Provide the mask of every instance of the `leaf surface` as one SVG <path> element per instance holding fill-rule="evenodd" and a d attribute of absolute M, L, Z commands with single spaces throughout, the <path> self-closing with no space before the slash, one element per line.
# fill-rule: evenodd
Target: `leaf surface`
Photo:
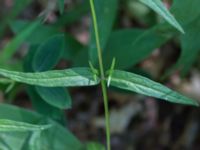
<path fill-rule="evenodd" d="M 149 79 L 142 76 L 136 74 L 123 71 L 115 70 L 113 73 L 110 84 L 115 87 L 117 87 L 122 89 L 131 91 L 148 96 L 154 97 L 156 98 L 163 99 L 170 102 L 184 104 L 190 105 L 194 105 L 198 106 L 199 104 L 195 101 L 180 94 L 166 87 L 159 83 L 153 81 Z"/>
<path fill-rule="evenodd" d="M 102 145 L 98 143 L 90 142 L 86 144 L 87 150 L 105 150 L 105 147 Z"/>
<path fill-rule="evenodd" d="M 38 26 L 30 35 L 26 37 L 25 42 L 27 42 L 31 44 L 36 45 L 40 44 L 44 42 L 50 37 L 59 33 L 58 29 L 50 25 L 39 24 Z M 10 27 L 15 34 L 20 34 L 26 26 L 30 25 L 31 23 L 32 22 L 21 20 L 17 20 L 15 21 L 11 23 L 10 22 Z"/>
<path fill-rule="evenodd" d="M 84 86 L 89 86 L 96 85 L 99 83 L 99 79 L 95 80 L 92 72 L 91 69 L 87 68 L 74 68 L 72 69 L 58 70 L 42 72 L 40 73 L 26 73 L 14 71 L 9 71 L 4 69 L 0 69 L 0 75 L 5 76 L 3 77 L 9 78 L 17 82 L 26 83 L 26 84 L 42 86 L 47 87 L 65 87 Z"/>
<path fill-rule="evenodd" d="M 33 70 L 37 72 L 45 71 L 51 69 L 57 64 L 61 57 L 63 53 L 64 49 L 64 35 L 62 34 L 58 35 L 53 36 L 47 40 L 42 44 L 38 48 L 35 53 L 32 61 Z"/>
<path fill-rule="evenodd" d="M 113 32 L 110 37 L 109 41 L 106 47 L 106 51 L 103 53 L 104 63 L 105 69 L 109 67 L 112 61 L 113 57 L 115 57 L 117 61 L 116 66 L 117 69 L 121 69 L 128 68 L 138 63 L 143 60 L 152 53 L 152 51 L 159 47 L 163 44 L 170 39 L 171 36 L 169 36 L 166 34 L 162 34 L 159 30 L 160 26 L 156 26 L 156 27 L 149 29 L 145 30 L 137 29 L 126 29 Z"/>
<path fill-rule="evenodd" d="M 39 143 L 40 149 L 63 150 L 61 149 L 70 150 L 82 150 L 83 148 L 83 144 L 67 129 L 63 127 L 57 123 L 37 113 L 30 111 L 17 107 L 9 105 L 1 104 L 0 107 L 0 119 L 2 119 L 6 118 L 9 120 L 14 120 L 18 122 L 25 122 L 29 124 L 33 124 L 37 125 L 46 124 L 53 126 L 52 127 L 42 131 L 40 135 L 36 138 L 30 138 L 30 132 L 1 132 L 0 135 L 0 145 L 4 145 L 4 147 L 8 147 L 12 150 L 23 150 L 21 149 L 27 150 L 28 149 L 24 148 L 27 143 L 29 147 L 34 147 L 31 145 L 38 141 L 41 143 Z"/>
<path fill-rule="evenodd" d="M 71 108 L 71 99 L 70 95 L 66 89 L 64 88 L 48 88 L 44 87 L 36 86 L 36 90 L 37 92 L 42 98 L 43 99 L 48 103 L 53 106 L 61 109 L 67 109 Z"/>
<path fill-rule="evenodd" d="M 16 37 L 9 42 L 3 49 L 0 56 L 0 62 L 3 63 L 4 63 L 11 58 L 19 47 L 26 39 L 30 34 L 34 32 L 35 29 L 39 26 L 40 22 L 41 21 L 36 21 L 32 23 L 24 28 L 22 32 L 17 35 L 16 36 Z"/>
<path fill-rule="evenodd" d="M 118 5 L 118 0 L 95 0 L 94 2 L 97 19 L 98 28 L 99 32 L 99 38 L 102 50 L 104 50 L 105 45 L 106 47 L 107 41 L 108 39 L 112 30 L 113 23 L 116 16 Z M 95 64 L 98 62 L 97 55 L 96 44 L 94 28 L 95 27 L 91 26 L 91 31 L 89 49 L 89 56 L 91 61 Z"/>
<path fill-rule="evenodd" d="M 184 31 L 180 24 L 178 23 L 174 17 L 167 9 L 161 1 L 162 0 L 140 0 L 141 2 L 145 4 L 151 8 L 160 15 L 170 24 L 180 31 L 180 32 L 184 33 Z"/>
<path fill-rule="evenodd" d="M 12 120 L 0 119 L 0 132 L 5 131 L 41 131 L 47 129 L 51 127 L 50 125 L 35 125 L 22 122 L 14 121 Z"/>

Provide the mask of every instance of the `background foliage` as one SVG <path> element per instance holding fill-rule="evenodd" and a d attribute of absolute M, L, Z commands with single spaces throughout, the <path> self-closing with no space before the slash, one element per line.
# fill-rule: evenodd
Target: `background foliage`
<path fill-rule="evenodd" d="M 0 76 L 1 101 L 0 110 L 0 149 L 10 150 L 61 149 L 87 150 L 104 149 L 102 145 L 87 141 L 96 141 L 105 144 L 104 127 L 102 102 L 99 92 L 99 86 L 84 88 L 79 86 L 89 86 L 99 84 L 100 79 L 90 70 L 88 61 L 91 61 L 95 68 L 98 68 L 97 52 L 94 29 L 91 19 L 89 1 L 85 0 L 66 1 L 62 0 L 37 1 L 33 0 L 2 0 L 0 4 L 0 37 L 1 41 L 0 62 Z M 173 105 L 163 101 L 154 101 L 153 98 L 149 98 L 125 91 L 127 90 L 154 97 L 158 100 L 163 99 L 173 102 L 187 104 L 197 104 L 196 101 L 189 101 L 186 97 L 180 96 L 178 92 L 173 92 L 167 88 L 148 79 L 146 77 L 160 82 L 192 98 L 199 100 L 200 78 L 199 70 L 200 32 L 200 18 L 199 0 L 167 0 L 163 1 L 157 0 L 95 0 L 95 7 L 99 29 L 104 65 L 105 69 L 109 70 L 114 56 L 116 59 L 115 70 L 112 74 L 111 87 L 109 91 L 109 101 L 111 112 L 111 121 L 112 145 L 113 149 L 158 149 L 195 149 L 199 149 L 199 118 L 199 112 L 197 108 L 179 105 Z M 55 76 L 63 79 L 54 81 Z M 49 70 L 61 70 L 58 72 L 53 72 Z M 13 80 L 3 78 L 5 75 Z M 45 74 L 39 74 L 45 71 L 50 71 Z M 17 82 L 28 83 L 28 86 Z M 47 77 L 45 81 L 39 79 Z M 80 69 L 76 67 L 85 67 Z"/>

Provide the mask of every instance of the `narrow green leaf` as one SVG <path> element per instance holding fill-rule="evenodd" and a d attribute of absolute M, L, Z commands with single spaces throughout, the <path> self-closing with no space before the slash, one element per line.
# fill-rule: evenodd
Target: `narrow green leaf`
<path fill-rule="evenodd" d="M 2 12 L 1 10 L 1 16 L 3 16 L 2 20 L 1 18 L 0 29 L 0 38 L 6 30 L 5 29 L 8 23 L 13 21 L 15 17 L 16 18 L 21 12 L 22 11 L 28 6 L 26 5 L 28 5 L 33 1 L 31 0 L 19 0 L 17 1 L 13 1 L 12 8 L 10 11 L 7 11 L 7 9 L 5 9 L 5 12 Z"/>
<path fill-rule="evenodd" d="M 19 47 L 26 39 L 30 34 L 34 32 L 35 29 L 39 26 L 40 22 L 41 21 L 36 21 L 32 23 L 24 28 L 24 30 L 20 33 L 5 46 L 2 51 L 0 57 L 0 62 L 2 63 L 6 63 L 6 61 L 10 60 L 10 59 Z"/>
<path fill-rule="evenodd" d="M 5 76 L 3 77 L 9 78 L 17 82 L 26 83 L 26 84 L 42 86 L 47 87 L 65 87 L 84 86 L 89 86 L 96 85 L 100 82 L 99 81 L 98 77 L 96 81 L 94 80 L 92 71 L 88 68 L 74 68 L 72 69 L 58 70 L 42 72 L 40 73 L 26 73 L 13 71 L 9 71 L 4 69 L 0 69 L 0 75 Z"/>
<path fill-rule="evenodd" d="M 180 31 L 180 32 L 184 33 L 184 31 L 180 24 L 177 22 L 173 15 L 171 15 L 171 14 L 163 4 L 161 1 L 162 0 L 140 0 L 141 2 L 145 4 L 151 8 L 160 15 L 170 24 Z"/>
<path fill-rule="evenodd" d="M 32 61 L 33 70 L 37 72 L 45 71 L 51 69 L 57 64 L 61 57 L 63 53 L 64 49 L 64 35 L 62 34 L 51 37 L 42 44 L 38 48 L 35 53 Z"/>
<path fill-rule="evenodd" d="M 111 81 L 111 84 L 112 86 L 127 90 L 131 91 L 148 96 L 155 97 L 161 99 L 163 99 L 170 102 L 184 104 L 190 105 L 194 105 L 198 106 L 199 104 L 195 101 L 180 94 L 162 85 L 142 76 L 135 74 L 123 71 L 115 70 L 113 73 Z"/>
<path fill-rule="evenodd" d="M 53 106 L 61 109 L 66 109 L 71 108 L 71 98 L 67 90 L 63 88 L 47 88 L 36 86 L 36 90 L 37 92 L 40 96 L 41 97 L 48 103 Z"/>
<path fill-rule="evenodd" d="M 34 45 L 42 43 L 48 39 L 50 37 L 59 33 L 59 30 L 56 28 L 50 25 L 39 24 L 37 28 L 28 36 L 26 37 L 25 42 L 27 42 L 31 44 L 36 44 Z M 21 33 L 24 29 L 25 28 L 27 27 L 25 26 L 31 25 L 31 22 L 22 20 L 17 20 L 15 21 L 11 23 L 10 22 L 10 27 L 13 32 L 17 35 Z"/>
<path fill-rule="evenodd" d="M 10 131 L 8 132 L 13 131 L 41 131 L 47 129 L 51 127 L 51 125 L 35 125 L 27 123 L 15 121 L 3 119 L 0 119 L 0 129 L 1 133 L 3 131 Z"/>

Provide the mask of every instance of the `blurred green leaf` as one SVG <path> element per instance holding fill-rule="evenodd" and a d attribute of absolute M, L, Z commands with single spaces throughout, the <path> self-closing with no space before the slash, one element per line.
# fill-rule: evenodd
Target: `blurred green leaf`
<path fill-rule="evenodd" d="M 102 49 L 103 51 L 105 47 L 108 39 L 112 30 L 113 24 L 117 13 L 118 5 L 118 0 L 95 0 L 94 2 L 96 13 L 99 33 L 100 43 Z M 93 64 L 95 64 L 98 62 L 97 59 L 98 58 L 97 55 L 96 44 L 94 30 L 93 26 L 91 26 L 90 38 L 89 51 L 89 57 Z"/>
<path fill-rule="evenodd" d="M 74 7 L 74 8 L 67 11 L 67 10 L 58 18 L 57 19 L 55 23 L 54 22 L 53 26 L 58 27 L 68 26 L 72 24 L 77 21 L 79 21 L 79 19 L 88 13 L 90 9 L 88 8 L 90 8 L 89 5 L 89 1 L 82 1 L 82 2 Z"/>
<path fill-rule="evenodd" d="M 185 75 L 189 70 L 196 60 L 198 56 L 200 53 L 200 41 L 199 43 L 200 35 L 200 23 L 199 18 L 200 14 L 200 10 L 198 6 L 200 5 L 200 1 L 198 0 L 185 0 L 183 1 L 179 0 L 175 0 L 173 4 L 171 10 L 174 13 L 178 20 L 180 20 L 180 21 L 184 28 L 186 32 L 186 34 L 182 35 L 180 35 L 181 47 L 181 54 L 177 64 L 167 72 L 168 73 L 172 72 L 174 69 L 178 69 L 180 70 L 182 75 Z"/>
<path fill-rule="evenodd" d="M 0 75 L 5 76 L 3 77 L 9 78 L 17 82 L 26 83 L 26 84 L 42 86 L 47 87 L 65 87 L 84 86 L 91 86 L 96 85 L 99 83 L 99 79 L 95 80 L 93 77 L 93 73 L 92 73 L 91 69 L 87 68 L 74 68 L 72 69 L 58 70 L 42 72 L 40 73 L 26 73 L 14 71 L 4 70 L 6 69 L 0 69 Z"/>
<path fill-rule="evenodd" d="M 200 22 L 195 21 L 186 27 L 185 32 L 186 30 L 186 34 L 185 35 L 180 37 L 181 43 L 181 54 L 179 59 L 176 65 L 175 64 L 175 68 L 179 68 L 184 76 L 188 71 L 189 71 L 191 67 L 197 59 L 200 53 L 200 41 L 197 40 L 200 39 Z"/>
<path fill-rule="evenodd" d="M 33 65 L 33 70 L 37 72 L 45 71 L 51 69 L 57 64 L 61 57 L 63 53 L 64 49 L 64 35 L 62 34 L 63 35 L 58 35 L 50 37 L 50 38 L 40 45 L 36 51 L 34 56 L 33 58 L 32 67 Z"/>
<path fill-rule="evenodd" d="M 145 4 L 151 8 L 160 15 L 170 24 L 180 31 L 180 32 L 184 33 L 184 31 L 182 27 L 181 26 L 171 14 L 164 5 L 161 1 L 162 0 L 140 0 L 141 2 Z"/>
<path fill-rule="evenodd" d="M 28 86 L 27 91 L 30 98 L 33 106 L 36 111 L 41 114 L 45 116 L 50 117 L 52 119 L 53 119 L 63 125 L 67 124 L 66 123 L 66 118 L 64 110 L 62 110 L 49 104 L 45 101 L 40 96 L 36 91 L 35 87 L 33 86 Z M 48 96 L 47 98 L 49 98 Z"/>
<path fill-rule="evenodd" d="M 37 28 L 30 34 L 32 35 L 27 36 L 25 39 L 25 41 L 31 44 L 35 44 L 34 45 L 43 43 L 45 41 L 50 37 L 59 33 L 59 30 L 56 28 L 50 25 L 39 24 Z M 18 20 L 16 21 L 15 21 L 11 23 L 10 22 L 10 26 L 12 30 L 15 34 L 20 34 L 26 26 L 27 26 L 31 24 L 31 22 L 23 20 Z"/>
<path fill-rule="evenodd" d="M 18 131 L 22 132 L 27 131 L 41 131 L 47 129 L 51 127 L 50 125 L 35 125 L 22 122 L 14 121 L 12 120 L 0 119 L 0 132 L 5 131 Z"/>
<path fill-rule="evenodd" d="M 28 86 L 27 90 L 31 100 L 33 107 L 40 113 L 46 116 L 50 117 L 55 120 L 59 122 L 64 125 L 66 121 L 65 119 L 65 115 L 64 111 L 57 108 L 47 103 L 50 99 L 52 102 L 52 97 L 49 97 L 48 95 L 44 97 L 42 97 L 46 99 L 42 99 L 40 95 L 36 91 L 36 87 L 32 86 Z M 24 68 L 25 72 L 34 72 L 33 67 L 32 69 L 33 58 L 38 49 L 38 46 L 31 46 L 28 53 L 25 58 L 24 64 Z M 63 99 L 69 103 L 71 103 L 71 98 L 69 98 L 69 94 L 67 91 L 62 91 L 66 93 L 62 94 L 62 95 L 66 95 L 67 93 L 67 99 L 63 98 L 62 97 L 62 101 Z M 56 65 L 56 62 L 53 64 L 50 62 L 52 65 L 45 65 L 51 67 L 49 68 L 42 68 L 45 69 L 51 69 L 54 67 L 53 65 Z M 44 89 L 48 89 L 50 88 L 43 87 L 39 87 Z M 57 99 L 53 99 L 53 101 L 57 101 Z M 51 88 L 50 91 L 54 89 L 55 88 Z M 64 88 L 60 88 L 62 89 L 64 90 Z"/>
<path fill-rule="evenodd" d="M 65 8 L 64 4 L 64 0 L 58 0 L 58 3 L 60 14 L 63 14 L 64 10 L 64 6 Z"/>
<path fill-rule="evenodd" d="M 116 31 L 112 33 L 110 38 L 106 47 L 106 51 L 103 53 L 104 63 L 105 66 L 108 70 L 108 65 L 110 64 L 114 56 L 117 60 L 116 64 L 116 68 L 125 69 L 123 68 L 128 68 L 134 65 L 135 65 L 144 59 L 152 53 L 152 51 L 159 47 L 171 38 L 171 36 L 166 34 L 162 34 L 159 30 L 159 26 L 156 26 L 153 28 L 145 30 L 137 29 L 127 29 Z"/>
<path fill-rule="evenodd" d="M 71 108 L 71 99 L 70 95 L 67 90 L 66 90 L 63 88 L 46 88 L 37 86 L 36 89 L 37 92 L 40 96 L 42 98 L 49 104 L 53 106 L 58 108 L 63 109 Z"/>
<path fill-rule="evenodd" d="M 72 63 L 76 63 L 77 60 L 75 59 L 79 54 L 84 46 L 70 35 L 69 34 L 65 34 L 65 48 L 64 53 L 62 57 L 68 61 L 71 61 Z M 84 56 L 82 59 L 86 59 Z"/>
<path fill-rule="evenodd" d="M 45 118 L 45 117 L 38 114 L 34 112 L 28 111 L 14 106 L 1 104 L 0 107 L 0 119 L 5 118 L 6 118 L 10 120 L 14 120 L 20 122 L 27 122 L 25 123 L 40 125 L 41 123 L 44 124 L 48 124 L 52 126 L 52 127 L 46 130 L 42 131 L 40 136 L 35 139 L 40 141 L 40 147 L 41 149 L 62 150 L 62 149 L 69 150 L 79 150 L 83 149 L 84 146 L 66 129 L 55 122 L 51 120 Z M 27 140 L 29 140 L 29 146 L 32 142 L 37 142 L 35 141 L 30 141 L 31 140 L 30 135 L 30 133 L 25 132 L 1 132 L 0 137 L 0 146 L 3 145 L 5 148 L 6 146 L 11 149 L 8 150 L 22 150 L 22 149 L 26 143 L 27 145 Z M 0 147 L 0 149 L 2 149 L 2 147 Z"/>
<path fill-rule="evenodd" d="M 199 4 L 200 6 L 200 1 L 198 0 L 174 0 L 172 5 L 171 7 L 171 11 L 176 17 L 179 22 L 183 25 L 185 25 L 194 21 L 194 20 L 199 18 L 200 13 Z"/>
<path fill-rule="evenodd" d="M 20 46 L 26 39 L 31 33 L 33 33 L 35 29 L 39 26 L 40 22 L 41 21 L 36 21 L 28 25 L 13 39 L 4 47 L 1 53 L 0 57 L 0 61 L 1 63 L 5 63 L 9 60 L 10 60 L 12 56 L 13 56 L 16 51 Z"/>
<path fill-rule="evenodd" d="M 111 81 L 111 85 L 118 88 L 131 91 L 148 96 L 155 97 L 161 99 L 163 99 L 170 102 L 184 104 L 190 105 L 194 105 L 199 106 L 198 102 L 197 102 L 178 93 L 162 85 L 142 76 L 135 74 L 123 71 L 115 70 L 112 75 Z"/>
<path fill-rule="evenodd" d="M 90 142 L 91 143 L 87 143 L 86 148 L 87 146 L 87 150 L 105 150 L 105 147 L 102 145 L 98 143 Z"/>
<path fill-rule="evenodd" d="M 19 15 L 24 8 L 32 2 L 32 0 L 16 0 L 18 1 L 13 1 L 13 5 L 11 10 L 10 12 L 6 12 L 1 15 L 5 17 L 2 18 L 2 20 L 0 24 L 0 37 L 2 36 L 9 22 L 10 22 L 11 24 L 14 19 L 15 18 Z"/>
<path fill-rule="evenodd" d="M 37 49 L 33 58 L 32 67 L 33 65 L 33 70 L 37 72 L 45 71 L 53 68 L 58 62 L 61 58 L 62 55 L 64 51 L 64 35 L 57 35 L 50 38 L 45 42 Z M 69 94 L 65 88 L 51 88 L 41 87 L 37 87 L 35 88 L 37 92 L 45 101 L 51 105 L 52 105 L 61 109 L 70 108 L 71 108 L 71 99 Z"/>
<path fill-rule="evenodd" d="M 28 137 L 26 139 L 24 143 L 22 148 L 20 149 L 23 150 L 40 150 L 42 146 L 41 147 L 40 135 L 41 137 L 41 132 L 36 132 L 38 131 L 31 133 L 30 133 Z"/>

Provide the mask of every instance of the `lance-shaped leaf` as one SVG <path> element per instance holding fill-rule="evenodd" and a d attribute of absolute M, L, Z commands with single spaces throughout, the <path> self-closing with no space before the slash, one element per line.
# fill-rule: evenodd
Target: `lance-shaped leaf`
<path fill-rule="evenodd" d="M 25 42 L 35 45 L 42 43 L 50 37 L 59 33 L 58 29 L 50 25 L 39 24 L 35 30 L 31 34 L 26 37 Z M 22 32 L 24 28 L 30 24 L 31 24 L 31 22 L 26 20 L 27 21 L 23 20 L 17 20 L 9 24 L 12 31 L 13 32 L 17 35 L 21 33 Z"/>
<path fill-rule="evenodd" d="M 135 74 L 123 71 L 115 70 L 112 75 L 111 82 L 111 84 L 112 86 L 127 90 L 131 91 L 148 96 L 155 97 L 161 99 L 163 99 L 170 102 L 177 103 L 185 104 L 190 105 L 194 105 L 198 106 L 198 103 L 193 100 L 182 95 L 160 84 L 142 76 Z"/>
<path fill-rule="evenodd" d="M 167 9 L 163 4 L 161 1 L 162 0 L 140 0 L 141 2 L 145 4 L 151 8 L 160 15 L 170 24 L 180 31 L 180 32 L 184 33 L 184 31 L 180 25 L 173 16 Z"/>
<path fill-rule="evenodd" d="M 0 129 L 1 133 L 3 131 L 20 131 L 20 132 L 24 131 L 22 132 L 27 131 L 41 131 L 47 129 L 51 127 L 51 125 L 35 125 L 27 123 L 15 121 L 12 120 L 0 119 Z"/>
<path fill-rule="evenodd" d="M 19 47 L 26 39 L 29 36 L 33 33 L 36 28 L 40 25 L 40 20 L 39 22 L 38 20 L 28 25 L 13 39 L 5 46 L 1 53 L 0 58 L 0 62 L 4 63 L 11 58 L 16 51 Z"/>
<path fill-rule="evenodd" d="M 97 77 L 95 81 L 95 79 L 91 69 L 87 68 L 74 68 L 72 69 L 58 70 L 42 72 L 40 73 L 27 73 L 12 71 L 7 70 L 3 69 L 0 69 L 0 75 L 5 76 L 3 77 L 9 78 L 17 82 L 26 83 L 26 84 L 42 86 L 47 87 L 66 87 L 85 86 L 89 86 L 96 85 L 99 83 L 99 79 Z"/>

